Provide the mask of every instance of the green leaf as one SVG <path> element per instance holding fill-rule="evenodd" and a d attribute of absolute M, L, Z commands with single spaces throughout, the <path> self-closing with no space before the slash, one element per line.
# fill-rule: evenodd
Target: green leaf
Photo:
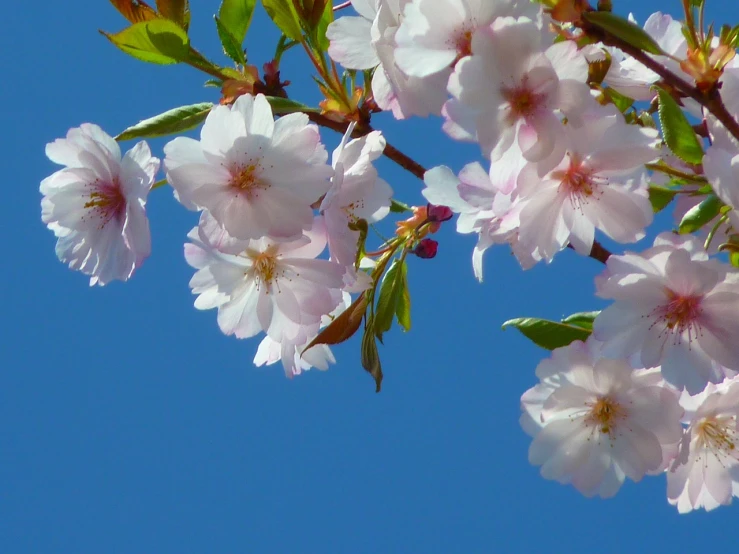
<path fill-rule="evenodd" d="M 678 191 L 676 190 L 656 185 L 650 184 L 648 189 L 649 199 L 652 205 L 655 214 L 665 208 L 674 198 Z"/>
<path fill-rule="evenodd" d="M 650 35 L 636 24 L 624 18 L 609 12 L 601 12 L 592 11 L 581 14 L 583 18 L 590 23 L 604 30 L 634 47 L 649 53 L 660 55 L 665 55 L 665 53 Z"/>
<path fill-rule="evenodd" d="M 739 267 L 739 252 L 735 251 L 731 251 L 729 255 L 729 261 L 731 265 L 735 267 Z"/>
<path fill-rule="evenodd" d="M 205 119 L 212 108 L 214 104 L 206 102 L 172 109 L 151 118 L 146 119 L 126 129 L 115 138 L 120 141 L 136 138 L 152 138 L 164 136 L 186 131 L 195 128 Z"/>
<path fill-rule="evenodd" d="M 365 257 L 366 251 L 366 241 L 369 227 L 366 220 L 360 218 L 355 221 L 349 222 L 348 226 L 350 230 L 359 232 L 359 236 L 357 240 L 357 253 L 355 259 L 355 265 L 358 270 L 361 260 Z"/>
<path fill-rule="evenodd" d="M 383 375 L 378 351 L 375 336 L 372 330 L 372 325 L 370 320 L 363 336 L 361 346 L 361 362 L 364 369 L 371 374 L 375 381 L 376 387 L 376 392 L 380 392 Z"/>
<path fill-rule="evenodd" d="M 396 200 L 392 198 L 390 208 L 390 212 L 395 213 L 402 213 L 412 211 L 411 207 L 406 204 Z"/>
<path fill-rule="evenodd" d="M 687 234 L 698 230 L 718 216 L 723 204 L 717 196 L 710 195 L 697 205 L 692 207 L 683 217 L 679 225 L 678 230 L 680 234 Z"/>
<path fill-rule="evenodd" d="M 183 29 L 187 31 L 190 23 L 190 17 L 189 0 L 156 0 L 156 5 L 160 15 L 179 24 Z"/>
<path fill-rule="evenodd" d="M 290 99 L 286 98 L 268 96 L 266 97 L 275 115 L 283 115 L 298 112 L 304 112 L 302 113 L 313 112 L 317 113 L 321 110 L 310 107 Z"/>
<path fill-rule="evenodd" d="M 329 41 L 326 36 L 326 32 L 328 25 L 334 21 L 333 3 L 331 1 L 327 1 L 320 20 L 317 25 L 315 30 L 317 42 L 319 46 L 323 51 L 327 51 L 329 46 Z"/>
<path fill-rule="evenodd" d="M 294 6 L 290 0 L 263 0 L 263 6 L 269 16 L 286 37 L 299 42 L 302 42 L 302 32 L 297 13 Z"/>
<path fill-rule="evenodd" d="M 175 22 L 165 19 L 156 19 L 137 23 L 115 34 L 109 34 L 101 31 L 112 43 L 124 52 L 142 61 L 159 64 L 173 64 L 187 59 L 189 55 L 189 40 L 185 31 Z"/>
<path fill-rule="evenodd" d="M 374 323 L 374 331 L 377 337 L 382 341 L 382 335 L 390 329 L 400 300 L 402 295 L 403 275 L 403 268 L 405 265 L 405 260 L 400 260 L 396 259 L 392 263 L 383 278 L 377 301 Z"/>
<path fill-rule="evenodd" d="M 601 311 L 590 311 L 588 312 L 581 312 L 572 314 L 562 320 L 562 323 L 579 327 L 592 332 L 594 318 L 595 319 Z"/>
<path fill-rule="evenodd" d="M 659 100 L 659 117 L 665 142 L 672 152 L 685 162 L 696 165 L 702 162 L 704 152 L 700 141 L 681 108 L 669 93 L 656 86 L 658 92 Z"/>
<path fill-rule="evenodd" d="M 225 54 L 235 62 L 242 65 L 246 65 L 246 60 L 245 55 L 240 43 L 237 40 L 225 26 L 219 18 L 218 16 L 214 16 L 218 34 Z"/>
<path fill-rule="evenodd" d="M 250 25 L 256 3 L 257 0 L 223 0 L 219 9 L 218 19 L 234 40 L 240 49 Z"/>
<path fill-rule="evenodd" d="M 506 321 L 502 326 L 502 330 L 512 326 L 517 329 L 533 342 L 539 346 L 549 350 L 568 345 L 575 340 L 585 341 L 592 332 L 577 325 L 551 321 L 535 318 L 517 318 Z"/>
<path fill-rule="evenodd" d="M 627 110 L 633 105 L 635 100 L 618 92 L 614 89 L 609 87 L 604 90 L 605 96 L 616 106 L 619 111 L 623 113 Z"/>
<path fill-rule="evenodd" d="M 401 281 L 400 286 L 401 292 L 396 309 L 396 317 L 398 322 L 405 332 L 409 331 L 411 327 L 411 317 L 410 315 L 411 303 L 407 277 L 407 266 L 404 262 L 402 265 L 400 273 L 398 277 Z"/>

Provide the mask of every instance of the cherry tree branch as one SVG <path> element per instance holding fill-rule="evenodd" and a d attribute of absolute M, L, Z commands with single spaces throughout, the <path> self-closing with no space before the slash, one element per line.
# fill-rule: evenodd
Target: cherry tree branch
<path fill-rule="evenodd" d="M 615 47 L 621 50 L 661 77 L 663 81 L 682 94 L 693 99 L 714 115 L 735 138 L 739 141 L 739 123 L 727 110 L 720 96 L 718 87 L 714 86 L 707 90 L 703 91 L 676 75 L 660 63 L 652 58 L 645 52 L 633 46 L 593 23 L 583 21 L 579 25 L 584 32 L 599 39 L 605 45 Z"/>

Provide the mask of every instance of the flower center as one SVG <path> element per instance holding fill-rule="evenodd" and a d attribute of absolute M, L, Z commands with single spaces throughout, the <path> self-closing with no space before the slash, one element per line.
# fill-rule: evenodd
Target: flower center
<path fill-rule="evenodd" d="M 536 93 L 528 87 L 528 77 L 524 77 L 518 86 L 512 88 L 502 87 L 501 91 L 503 96 L 509 104 L 510 108 L 509 120 L 509 124 L 513 124 L 519 119 L 533 116 L 545 99 L 545 95 Z"/>
<path fill-rule="evenodd" d="M 120 220 L 125 212 L 126 204 L 126 200 L 121 189 L 120 182 L 116 178 L 113 183 L 97 183 L 93 186 L 93 190 L 89 195 L 89 200 L 84 204 L 84 208 L 91 210 L 95 217 L 100 218 L 100 228 L 102 228 L 113 219 Z"/>
<path fill-rule="evenodd" d="M 657 308 L 656 316 L 665 323 L 667 330 L 680 335 L 687 330 L 691 339 L 693 334 L 700 326 L 700 317 L 702 313 L 702 309 L 701 305 L 702 297 L 693 295 L 682 295 L 670 289 L 666 289 L 667 303 Z"/>
<path fill-rule="evenodd" d="M 257 276 L 257 280 L 269 287 L 275 278 L 275 274 L 277 267 L 276 258 L 269 250 L 259 254 L 253 258 L 254 266 Z"/>
<path fill-rule="evenodd" d="M 585 418 L 586 424 L 597 428 L 601 434 L 607 434 L 613 439 L 617 422 L 626 418 L 626 410 L 615 400 L 608 396 L 599 396 L 594 403 L 588 403 L 589 411 Z"/>
<path fill-rule="evenodd" d="M 457 56 L 452 64 L 452 68 L 461 58 L 472 55 L 471 44 L 473 31 L 470 29 L 463 29 L 458 32 L 454 40 L 454 45 L 457 52 Z"/>
<path fill-rule="evenodd" d="M 731 455 L 736 456 L 736 431 L 733 416 L 710 416 L 703 419 L 697 426 L 696 433 L 698 440 L 700 446 L 709 450 L 718 457 L 722 455 L 727 456 Z"/>
<path fill-rule="evenodd" d="M 568 168 L 552 172 L 552 178 L 560 183 L 559 190 L 569 195 L 571 202 L 576 206 L 586 203 L 598 193 L 598 187 L 600 183 L 594 178 L 593 170 L 581 161 L 578 154 L 568 153 L 570 160 Z"/>
<path fill-rule="evenodd" d="M 237 166 L 231 170 L 232 177 L 230 182 L 230 186 L 240 193 L 245 193 L 249 198 L 260 189 L 265 189 L 269 186 L 267 182 L 260 178 L 262 170 L 261 166 L 259 162 L 254 162 L 250 160 L 248 164 Z"/>

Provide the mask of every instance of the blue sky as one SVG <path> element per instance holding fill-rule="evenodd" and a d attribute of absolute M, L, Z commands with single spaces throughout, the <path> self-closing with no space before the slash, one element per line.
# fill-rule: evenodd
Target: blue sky
<path fill-rule="evenodd" d="M 514 316 L 558 317 L 603 306 L 592 295 L 599 264 L 564 251 L 553 264 L 522 272 L 505 248 L 488 252 L 484 285 L 473 279 L 470 257 L 475 238 L 455 235 L 450 224 L 439 233 L 440 251 L 435 260 L 410 260 L 413 330 L 390 332 L 381 351 L 385 372 L 384 391 L 378 395 L 360 364 L 357 340 L 336 349 L 339 365 L 287 381 L 279 367 L 255 368 L 251 362 L 257 343 L 222 336 L 212 312 L 197 312 L 187 285 L 192 273 L 182 257 L 183 240 L 198 218 L 180 207 L 166 188 L 153 191 L 148 204 L 154 243 L 154 253 L 130 282 L 91 289 L 83 277 L 55 260 L 53 235 L 40 222 L 38 182 L 57 168 L 44 157 L 44 145 L 82 122 L 95 122 L 112 134 L 143 118 L 175 106 L 217 99 L 194 69 L 145 65 L 118 52 L 96 30 L 121 30 L 126 23 L 107 2 L 18 3 L 0 19 L 0 49 L 5 52 L 1 146 L 6 194 L 2 209 L 6 243 L 1 283 L 4 294 L 0 359 L 0 551 L 9 553 L 398 552 L 648 552 L 735 548 L 734 528 L 739 506 L 681 516 L 666 502 L 663 476 L 626 484 L 612 501 L 586 500 L 570 487 L 543 480 L 527 461 L 529 440 L 518 425 L 520 395 L 535 383 L 534 368 L 546 353 L 499 324 Z M 375 121 L 390 141 L 426 165 L 448 164 L 456 170 L 479 157 L 475 148 L 444 140 L 437 121 L 412 120 L 399 126 L 384 115 Z M 217 2 L 193 2 L 192 41 L 213 59 L 220 56 L 212 17 Z M 293 97 L 315 103 L 316 97 L 298 49 L 287 54 L 284 69 Z M 274 49 L 274 35 L 260 12 L 246 41 L 251 62 L 261 65 Z M 402 201 L 421 204 L 420 182 L 384 161 L 379 168 Z M 678 10 L 679 1 L 613 1 L 620 13 L 632 10 L 641 22 L 655 9 Z M 737 4 L 708 0 L 723 22 L 739 21 Z M 330 150 L 341 138 L 327 129 L 322 135 Z M 160 156 L 164 141 L 152 141 Z"/>

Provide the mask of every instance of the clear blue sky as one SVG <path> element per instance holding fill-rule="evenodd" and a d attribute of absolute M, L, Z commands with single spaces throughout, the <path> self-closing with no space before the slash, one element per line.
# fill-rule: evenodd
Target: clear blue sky
<path fill-rule="evenodd" d="M 257 343 L 222 336 L 212 312 L 197 312 L 187 285 L 192 273 L 182 257 L 182 244 L 197 215 L 180 208 L 167 188 L 155 191 L 148 202 L 155 252 L 130 283 L 90 289 L 85 278 L 55 260 L 53 235 L 40 222 L 38 182 L 57 168 L 44 157 L 44 145 L 82 122 L 96 122 L 113 135 L 131 123 L 174 106 L 215 99 L 214 90 L 201 88 L 203 76 L 185 67 L 160 67 L 136 62 L 116 50 L 96 31 L 123 29 L 125 22 L 106 1 L 76 2 L 18 2 L 0 16 L 0 49 L 4 54 L 1 102 L 5 253 L 0 281 L 4 295 L 0 344 L 0 552 L 11 554 L 305 552 L 646 552 L 736 549 L 735 529 L 739 506 L 681 516 L 666 502 L 663 476 L 626 484 L 612 501 L 586 500 L 571 488 L 543 480 L 527 461 L 528 438 L 518 425 L 520 395 L 535 382 L 534 367 L 545 354 L 513 331 L 500 332 L 500 323 L 511 317 L 531 315 L 553 318 L 603 306 L 591 296 L 599 264 L 564 251 L 553 264 L 522 273 L 505 248 L 488 252 L 484 285 L 473 280 L 470 257 L 475 238 L 456 236 L 451 225 L 440 233 L 437 259 L 410 261 L 413 328 L 408 334 L 393 330 L 381 351 L 386 375 L 382 394 L 376 395 L 370 377 L 360 368 L 357 340 L 335 350 L 340 363 L 326 373 L 312 372 L 288 382 L 279 367 L 256 369 L 251 362 Z M 443 139 L 437 121 L 414 120 L 398 127 L 386 115 L 376 120 L 390 140 L 428 166 L 445 163 L 457 170 L 477 157 L 476 149 Z M 220 54 L 211 17 L 218 3 L 193 1 L 193 43 L 214 58 Z M 251 62 L 262 64 L 274 49 L 274 39 L 260 12 L 247 42 Z M 316 96 L 300 67 L 304 60 L 297 49 L 289 54 L 284 69 L 294 97 L 315 102 Z M 383 162 L 380 169 L 404 202 L 421 203 L 420 182 Z M 620 13 L 633 10 L 641 22 L 654 10 L 677 11 L 677 0 L 613 0 Z M 739 22 L 739 9 L 734 2 L 707 0 L 724 22 Z M 333 150 L 340 136 L 325 130 L 324 141 Z M 160 156 L 164 140 L 151 143 Z"/>

